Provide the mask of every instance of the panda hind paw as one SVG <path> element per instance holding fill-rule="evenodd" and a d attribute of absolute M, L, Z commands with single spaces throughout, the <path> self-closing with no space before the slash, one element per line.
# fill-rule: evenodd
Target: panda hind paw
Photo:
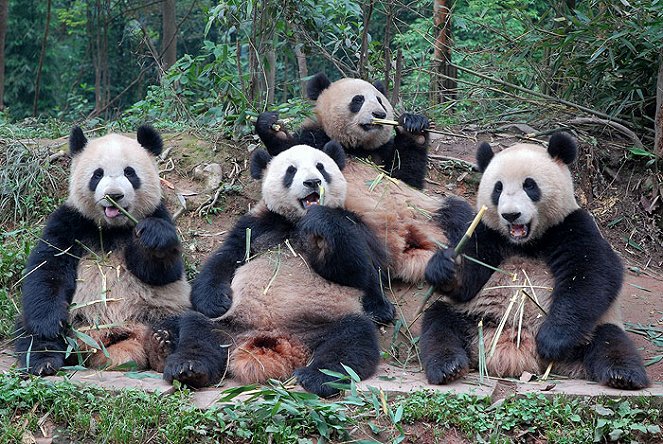
<path fill-rule="evenodd" d="M 469 359 L 466 353 L 462 353 L 443 359 L 429 359 L 425 366 L 425 371 L 427 379 L 430 384 L 441 385 L 450 383 L 464 376 L 469 370 Z"/>
<path fill-rule="evenodd" d="M 176 380 L 185 385 L 195 388 L 200 388 L 214 385 L 220 381 L 220 372 L 216 369 L 205 359 L 198 359 L 194 357 L 186 357 L 179 353 L 175 353 L 168 357 L 163 373 L 163 377 L 167 382 L 171 383 Z"/>
<path fill-rule="evenodd" d="M 64 365 L 64 361 L 63 357 L 59 356 L 50 356 L 41 358 L 34 359 L 29 369 L 29 373 L 39 376 L 52 376 Z"/>
<path fill-rule="evenodd" d="M 641 365 L 635 365 L 630 367 L 626 366 L 606 368 L 601 376 L 600 381 L 603 384 L 613 388 L 625 390 L 638 390 L 648 387 L 650 383 L 645 370 Z"/>
<path fill-rule="evenodd" d="M 295 370 L 294 375 L 301 386 L 307 391 L 315 394 L 321 397 L 326 398 L 336 395 L 341 391 L 337 388 L 333 387 L 328 384 L 334 382 L 334 378 L 323 373 L 318 369 L 307 367 L 303 367 Z"/>

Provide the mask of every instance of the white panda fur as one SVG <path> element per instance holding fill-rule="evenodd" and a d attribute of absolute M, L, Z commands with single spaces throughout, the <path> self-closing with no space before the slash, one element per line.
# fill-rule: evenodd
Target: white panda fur
<path fill-rule="evenodd" d="M 264 151 L 253 153 L 251 168 L 254 178 L 262 178 L 263 199 L 250 213 L 240 219 L 219 249 L 208 260 L 193 284 L 192 301 L 195 308 L 205 314 L 217 313 L 222 305 L 228 311 L 212 321 L 197 313 L 183 323 L 177 349 L 168 359 L 164 374 L 167 380 L 175 379 L 192 386 L 208 385 L 217 382 L 226 371 L 243 383 L 265 383 L 269 378 L 284 379 L 295 374 L 303 387 L 325 397 L 338 391 L 323 384 L 334 379 L 319 372 L 320 367 L 345 372 L 341 363 L 352 367 L 362 378 L 373 374 L 379 359 L 376 328 L 363 310 L 375 309 L 389 320 L 393 315 L 393 307 L 381 294 L 378 268 L 373 262 L 383 259 L 384 253 L 374 247 L 375 240 L 358 216 L 344 209 L 346 183 L 340 168 L 344 163 L 344 155 L 339 145 L 332 141 L 323 151 L 306 146 L 295 146 L 272 158 Z M 250 253 L 247 261 L 246 242 L 250 228 Z M 320 186 L 324 188 L 323 195 L 318 194 Z"/>
<path fill-rule="evenodd" d="M 23 289 L 23 318 L 19 324 L 23 332 L 17 343 L 20 361 L 30 372 L 49 375 L 63 364 L 64 352 L 58 357 L 43 350 L 64 350 L 67 346 L 62 335 L 75 336 L 67 326 L 91 336 L 102 351 L 78 338 L 79 349 L 93 352 L 84 359 L 87 366 L 98 368 L 114 367 L 132 361 L 140 368 L 162 369 L 166 350 L 152 340 L 154 329 L 190 307 L 190 287 L 185 278 L 177 233 L 163 202 L 156 158 L 162 147 L 161 137 L 151 128 L 144 126 L 138 129 L 137 140 L 117 134 L 111 134 L 88 141 L 79 128 L 74 128 L 70 140 L 72 158 L 67 201 L 50 218 L 40 242 L 31 255 L 26 269 L 35 271 L 27 276 Z M 137 226 L 106 200 L 105 195 L 111 196 L 139 222 Z"/>
<path fill-rule="evenodd" d="M 618 295 L 621 287 L 623 270 L 620 260 L 600 234 L 594 220 L 576 203 L 569 165 L 576 157 L 575 141 L 566 134 L 554 134 L 548 148 L 531 144 L 516 144 L 494 155 L 488 144 L 481 144 L 477 154 L 478 165 L 483 172 L 477 198 L 477 207 L 486 206 L 487 211 L 464 253 L 512 275 L 505 275 L 464 259 L 455 274 L 452 263 L 446 278 L 431 279 L 449 297 L 436 303 L 425 313 L 422 325 L 422 353 L 429 381 L 437 383 L 449 382 L 478 364 L 478 321 L 482 319 L 489 376 L 520 377 L 523 372 L 542 374 L 551 362 L 553 374 L 592 379 L 617 388 L 637 389 L 648 384 L 640 356 L 623 331 Z M 506 321 L 495 348 L 494 354 L 490 354 L 499 323 L 506 316 Z M 539 301 L 537 306 L 521 289 Z M 457 337 L 444 339 L 447 333 Z"/>
<path fill-rule="evenodd" d="M 420 191 L 423 187 L 427 169 L 428 119 L 420 114 L 401 114 L 395 135 L 392 126 L 371 124 L 372 117 L 394 119 L 394 111 L 386 96 L 386 91 L 380 83 L 372 84 L 361 79 L 343 78 L 332 83 L 322 74 L 317 74 L 308 83 L 308 96 L 315 101 L 315 119 L 306 123 L 292 136 L 280 123 L 278 132 L 273 129 L 279 115 L 267 112 L 260 115 L 255 129 L 271 155 L 302 142 L 321 149 L 330 139 L 340 142 L 349 158 L 344 172 L 348 185 L 347 209 L 360 215 L 373 230 L 388 251 L 391 276 L 413 283 L 418 283 L 424 280 L 426 266 L 440 246 L 458 242 L 471 219 L 472 208 L 465 202 L 456 198 L 434 198 Z M 358 97 L 362 99 L 360 107 L 354 105 Z"/>

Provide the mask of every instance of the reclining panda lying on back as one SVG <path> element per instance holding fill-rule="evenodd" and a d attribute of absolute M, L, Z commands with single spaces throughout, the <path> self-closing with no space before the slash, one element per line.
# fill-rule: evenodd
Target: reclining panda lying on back
<path fill-rule="evenodd" d="M 624 270 L 619 258 L 602 236 L 590 214 L 578 206 L 574 197 L 571 173 L 568 167 L 575 159 L 577 148 L 574 140 L 563 132 L 551 136 L 548 148 L 530 144 L 517 144 L 494 155 L 489 143 L 480 144 L 477 154 L 478 165 L 483 174 L 479 187 L 477 206 L 487 205 L 488 210 L 464 252 L 469 257 L 523 276 L 523 282 L 514 282 L 512 278 L 463 257 L 457 267 L 452 248 L 436 254 L 447 259 L 430 264 L 427 270 L 427 279 L 448 295 L 448 300 L 435 302 L 425 313 L 422 324 L 421 353 L 428 380 L 432 383 L 447 383 L 461 377 L 477 360 L 477 323 L 483 318 L 486 350 L 490 350 L 495 339 L 495 353 L 487 359 L 488 374 L 499 376 L 520 377 L 523 372 L 541 373 L 551 361 L 553 373 L 575 377 L 585 377 L 616 388 L 639 389 L 649 384 L 640 355 L 622 328 L 618 297 L 622 284 Z M 498 336 L 497 326 L 503 318 L 507 324 Z M 539 308 L 525 293 L 538 298 Z M 507 314 L 509 305 L 515 308 Z"/>
<path fill-rule="evenodd" d="M 192 386 L 198 387 L 217 383 L 228 368 L 229 374 L 244 383 L 263 383 L 270 379 L 286 379 L 294 373 L 303 388 L 326 397 L 339 391 L 324 383 L 337 379 L 322 373 L 320 368 L 346 373 L 341 364 L 351 367 L 363 379 L 375 371 L 379 358 L 376 328 L 365 312 L 383 320 L 392 313 L 392 306 L 382 293 L 378 271 L 386 255 L 370 231 L 357 215 L 343 208 L 346 194 L 346 182 L 341 172 L 345 159 L 341 146 L 332 141 L 321 150 L 303 145 L 293 147 L 272 158 L 263 150 L 256 151 L 250 160 L 253 178 L 262 178 L 262 200 L 251 212 L 240 219 L 217 252 L 210 257 L 193 284 L 192 296 L 200 301 L 229 299 L 233 302 L 226 314 L 213 321 L 197 312 L 181 320 L 180 338 L 175 351 L 168 359 L 164 374 L 166 381 L 175 379 Z"/>
<path fill-rule="evenodd" d="M 307 88 L 308 97 L 315 101 L 315 119 L 308 121 L 293 134 L 288 133 L 284 125 L 275 126 L 279 116 L 272 112 L 261 113 L 256 123 L 256 131 L 271 155 L 275 155 L 294 145 L 305 144 L 321 149 L 330 140 L 338 141 L 348 157 L 346 166 L 343 172 L 348 184 L 345 208 L 359 215 L 372 230 L 387 250 L 389 270 L 382 270 L 385 275 L 413 283 L 423 282 L 426 265 L 438 249 L 438 245 L 458 242 L 465 229 L 465 222 L 471 218 L 472 209 L 467 203 L 459 199 L 425 195 L 421 190 L 427 170 L 428 129 L 429 123 L 425 116 L 416 114 L 401 114 L 396 132 L 391 126 L 372 124 L 372 118 L 394 119 L 393 109 L 386 96 L 386 90 L 380 82 L 372 84 L 361 79 L 345 78 L 332 82 L 320 72 L 309 81 Z M 220 300 L 214 306 L 210 300 L 203 304 L 193 298 L 192 303 L 195 308 L 208 314 L 222 313 L 225 308 Z"/>

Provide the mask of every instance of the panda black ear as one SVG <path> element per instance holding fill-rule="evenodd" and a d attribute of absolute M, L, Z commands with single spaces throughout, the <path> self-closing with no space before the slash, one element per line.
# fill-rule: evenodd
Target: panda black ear
<path fill-rule="evenodd" d="M 487 167 L 494 156 L 494 153 L 489 143 L 484 141 L 478 147 L 476 155 L 477 164 L 480 172 L 484 172 Z"/>
<path fill-rule="evenodd" d="M 312 100 L 316 100 L 322 92 L 331 85 L 330 81 L 324 73 L 318 73 L 309 80 L 307 84 L 307 97 Z"/>
<path fill-rule="evenodd" d="M 259 149 L 254 151 L 251 157 L 250 166 L 251 177 L 255 179 L 262 179 L 263 173 L 268 164 L 272 158 L 270 154 L 266 151 L 262 149 Z"/>
<path fill-rule="evenodd" d="M 82 151 L 87 144 L 88 141 L 85 136 L 81 128 L 77 126 L 74 126 L 71 131 L 69 139 L 69 145 L 70 155 L 74 156 Z"/>
<path fill-rule="evenodd" d="M 373 86 L 380 92 L 384 95 L 387 96 L 387 91 L 385 86 L 383 82 L 379 80 L 373 83 Z"/>
<path fill-rule="evenodd" d="M 556 132 L 550 138 L 548 146 L 548 154 L 554 159 L 559 159 L 569 166 L 576 158 L 577 154 L 577 145 L 575 139 L 567 133 L 561 132 Z"/>
<path fill-rule="evenodd" d="M 137 133 L 137 140 L 140 145 L 147 150 L 156 156 L 162 153 L 163 146 L 163 142 L 161 137 L 155 129 L 148 125 L 143 125 L 138 128 Z"/>
<path fill-rule="evenodd" d="M 340 170 L 344 169 L 346 162 L 346 158 L 345 153 L 342 147 L 339 142 L 333 140 L 326 143 L 322 150 L 326 154 L 331 157 L 338 166 Z"/>

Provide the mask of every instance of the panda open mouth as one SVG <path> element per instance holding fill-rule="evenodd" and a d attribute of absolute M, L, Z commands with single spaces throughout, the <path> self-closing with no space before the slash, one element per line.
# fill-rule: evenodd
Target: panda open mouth
<path fill-rule="evenodd" d="M 304 209 L 307 209 L 313 207 L 311 206 L 319 205 L 320 203 L 320 195 L 316 192 L 314 192 L 299 200 L 301 204 Z"/>
<path fill-rule="evenodd" d="M 360 126 L 363 130 L 368 132 L 369 131 L 376 130 L 382 128 L 382 126 L 383 125 L 366 123 L 367 124 L 360 124 Z"/>
<path fill-rule="evenodd" d="M 125 215 L 119 210 L 119 209 L 114 206 L 107 206 L 109 207 L 104 207 L 104 215 L 109 219 L 114 219 Z M 129 209 L 125 208 L 124 208 L 126 212 Z"/>
<path fill-rule="evenodd" d="M 509 224 L 509 233 L 512 238 L 518 240 L 524 240 L 529 236 L 530 232 L 530 223 L 526 224 Z"/>

